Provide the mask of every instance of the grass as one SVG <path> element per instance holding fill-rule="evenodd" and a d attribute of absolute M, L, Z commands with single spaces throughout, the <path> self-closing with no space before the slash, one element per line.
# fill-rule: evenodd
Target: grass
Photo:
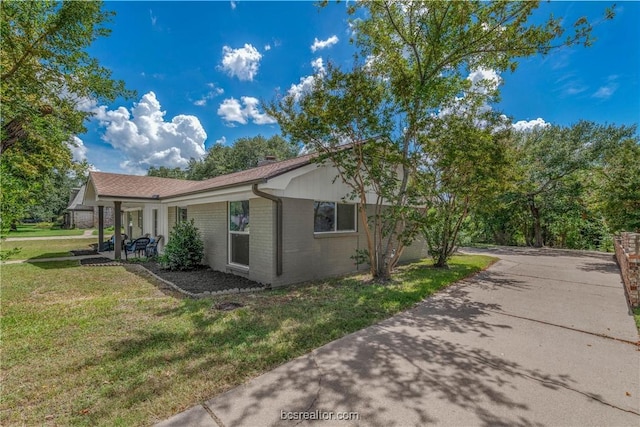
<path fill-rule="evenodd" d="M 486 267 L 493 259 L 482 256 L 461 256 L 453 258 L 450 270 L 435 270 L 426 261 L 402 267 L 391 284 L 366 283 L 363 276 L 330 280 L 259 293 L 231 295 L 214 299 L 178 299 L 162 293 L 148 278 L 120 267 L 79 267 L 76 262 L 23 264 L 3 266 L 2 306 L 3 356 L 3 391 L 0 397 L 0 425 L 149 425 L 164 419 L 322 345 L 395 314 L 454 281 Z M 211 308 L 221 301 L 238 301 L 245 306 L 229 313 Z"/>
<path fill-rule="evenodd" d="M 105 237 L 110 236 L 114 234 L 115 227 L 113 226 L 108 227 L 104 228 L 104 235 Z M 97 235 L 99 234 L 99 230 L 98 229 L 94 229 L 96 230 L 93 230 L 92 235 L 98 236 Z M 123 227 L 121 232 L 124 233 L 125 233 L 125 228 Z"/>
<path fill-rule="evenodd" d="M 637 307 L 633 309 L 633 313 L 635 321 L 636 326 L 639 332 L 640 332 L 640 307 Z"/>
<path fill-rule="evenodd" d="M 0 249 L 3 253 L 10 252 L 17 248 L 21 250 L 9 255 L 8 260 L 36 259 L 39 258 L 62 257 L 71 255 L 69 250 L 92 249 L 91 244 L 96 244 L 98 239 L 92 238 L 81 239 L 71 239 L 49 240 L 44 241 L 40 240 L 30 241 L 5 241 L 0 244 Z"/>
<path fill-rule="evenodd" d="M 17 227 L 17 231 L 10 231 L 2 235 L 2 237 L 22 238 L 33 237 L 43 237 L 66 236 L 75 236 L 82 235 L 85 231 L 82 229 L 62 229 L 53 227 L 51 228 L 40 228 L 35 225 L 37 224 L 22 224 Z"/>

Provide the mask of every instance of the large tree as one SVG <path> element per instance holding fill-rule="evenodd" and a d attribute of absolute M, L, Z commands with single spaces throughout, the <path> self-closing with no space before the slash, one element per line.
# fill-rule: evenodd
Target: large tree
<path fill-rule="evenodd" d="M 1 196 L 3 226 L 22 215 L 31 202 L 38 199 L 44 187 L 37 182 L 54 171 L 64 173 L 71 167 L 72 159 L 69 147 L 73 135 L 84 132 L 84 122 L 90 115 L 86 106 L 94 102 L 109 102 L 122 95 L 133 95 L 126 90 L 122 81 L 112 80 L 110 71 L 87 53 L 86 49 L 96 38 L 109 35 L 109 31 L 104 25 L 109 22 L 113 14 L 102 10 L 101 2 L 64 2 L 46 1 L 30 2 L 0 1 L 0 35 L 2 42 L 0 53 L 0 101 L 2 108 L 0 119 L 0 157 L 3 185 Z"/>
<path fill-rule="evenodd" d="M 256 166 L 268 156 L 272 156 L 279 160 L 285 160 L 296 156 L 300 152 L 298 147 L 289 143 L 278 134 L 266 139 L 261 134 L 254 137 L 243 137 L 238 139 L 230 146 L 218 144 L 212 146 L 203 160 L 191 160 L 186 172 L 186 179 L 202 180 L 229 173 L 245 170 Z"/>
<path fill-rule="evenodd" d="M 573 33 L 567 36 L 559 18 L 551 17 L 541 25 L 529 22 L 530 15 L 538 6 L 537 2 L 430 2 L 362 1 L 349 8 L 358 17 L 352 21 L 360 54 L 353 72 L 344 73 L 331 67 L 325 74 L 316 76 L 312 93 L 301 97 L 291 94 L 282 97 L 267 107 L 267 112 L 277 118 L 284 133 L 318 151 L 347 142 L 364 149 L 334 151 L 329 160 L 338 168 L 341 180 L 356 189 L 352 197 L 363 201 L 372 188 L 379 200 L 385 200 L 388 208 L 375 213 L 367 228 L 371 274 L 387 279 L 405 247 L 410 242 L 418 229 L 416 222 L 427 221 L 413 206 L 426 205 L 431 191 L 417 194 L 413 186 L 414 178 L 431 156 L 419 142 L 432 126 L 435 117 L 462 95 L 467 103 L 477 105 L 496 99 L 498 90 L 489 82 L 473 83 L 467 77 L 471 71 L 492 70 L 499 72 L 516 69 L 519 58 L 548 53 L 556 47 L 577 44 L 590 45 L 591 26 L 585 18 L 575 22 Z M 360 89 L 348 88 L 349 79 Z M 367 161 L 373 161 L 376 168 L 367 168 Z M 379 228 L 376 216 L 383 219 Z M 318 111 L 323 104 L 326 108 L 324 112 Z M 364 136 L 369 142 L 361 145 Z"/>

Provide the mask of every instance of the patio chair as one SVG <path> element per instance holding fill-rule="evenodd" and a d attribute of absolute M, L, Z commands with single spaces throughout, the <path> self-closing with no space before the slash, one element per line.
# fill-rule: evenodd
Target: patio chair
<path fill-rule="evenodd" d="M 163 239 L 163 235 L 158 235 L 157 237 L 153 238 L 146 248 L 146 256 L 149 257 L 154 257 L 158 255 L 158 251 L 157 250 L 159 242 Z"/>
<path fill-rule="evenodd" d="M 144 253 L 145 253 L 147 245 L 150 243 L 150 238 L 146 237 L 140 237 L 125 245 L 124 249 L 125 255 L 125 259 L 129 260 L 128 259 L 128 253 L 135 253 L 139 257 Z"/>
<path fill-rule="evenodd" d="M 113 251 L 114 247 L 115 235 L 112 235 L 110 239 L 102 243 L 102 246 L 101 251 Z M 123 233 L 122 236 L 122 249 L 124 249 L 125 243 L 125 242 L 128 238 L 128 235 Z"/>

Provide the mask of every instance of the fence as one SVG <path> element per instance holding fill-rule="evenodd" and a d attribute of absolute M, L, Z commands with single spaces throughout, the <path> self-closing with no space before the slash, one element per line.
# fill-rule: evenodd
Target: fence
<path fill-rule="evenodd" d="M 629 302 L 632 307 L 640 307 L 640 233 L 623 233 L 619 236 L 615 237 L 615 249 L 617 261 L 620 267 Z"/>

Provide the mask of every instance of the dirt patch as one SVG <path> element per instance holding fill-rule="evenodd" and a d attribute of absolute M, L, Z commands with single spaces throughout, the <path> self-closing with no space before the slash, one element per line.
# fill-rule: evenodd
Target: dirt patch
<path fill-rule="evenodd" d="M 160 265 L 154 261 L 138 263 L 161 278 L 174 284 L 178 287 L 186 291 L 197 294 L 219 291 L 223 290 L 257 288 L 263 287 L 263 285 L 243 277 L 223 272 L 215 271 L 206 266 L 190 271 L 171 271 L 162 269 Z"/>
<path fill-rule="evenodd" d="M 223 311 L 230 311 L 243 307 L 243 304 L 236 302 L 222 302 L 224 303 L 217 304 L 214 306 L 216 310 Z"/>

